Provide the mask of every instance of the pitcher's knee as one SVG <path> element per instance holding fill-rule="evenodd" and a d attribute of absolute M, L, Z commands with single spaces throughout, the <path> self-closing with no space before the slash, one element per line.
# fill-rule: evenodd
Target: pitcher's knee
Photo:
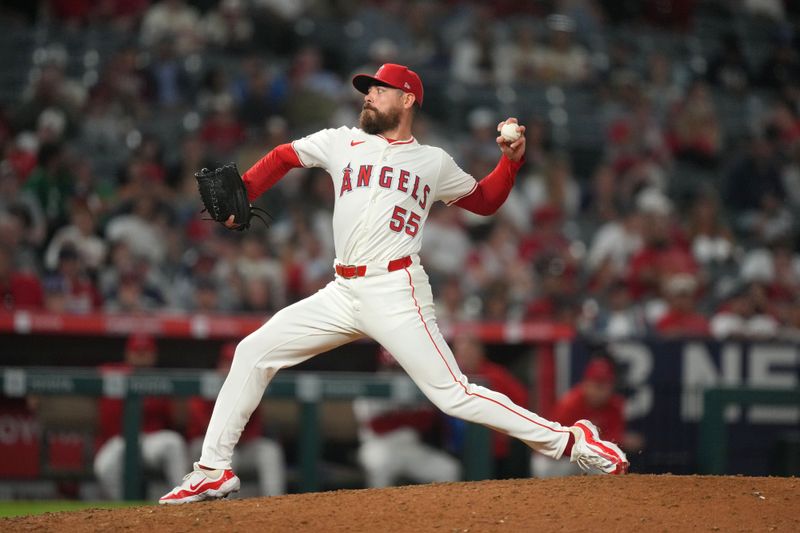
<path fill-rule="evenodd" d="M 246 337 L 237 344 L 234 354 L 233 364 L 238 366 L 243 365 L 250 367 L 255 366 L 259 360 L 265 348 L 264 344 L 251 336 Z"/>

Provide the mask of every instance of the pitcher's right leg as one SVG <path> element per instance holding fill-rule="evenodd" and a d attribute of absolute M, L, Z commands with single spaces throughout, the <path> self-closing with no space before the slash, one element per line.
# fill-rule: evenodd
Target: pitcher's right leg
<path fill-rule="evenodd" d="M 352 302 L 346 289 L 337 281 L 333 281 L 317 293 L 278 312 L 266 323 L 239 343 L 236 349 L 233 363 L 216 401 L 204 441 L 200 465 L 212 469 L 229 469 L 234 448 L 246 423 L 256 406 L 260 403 L 266 387 L 274 375 L 281 369 L 295 365 L 317 354 L 362 337 L 353 324 Z"/>

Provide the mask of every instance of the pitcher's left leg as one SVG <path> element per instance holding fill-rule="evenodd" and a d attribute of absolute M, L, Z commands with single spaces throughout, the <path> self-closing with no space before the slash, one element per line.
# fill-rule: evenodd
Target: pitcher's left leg
<path fill-rule="evenodd" d="M 383 277 L 381 286 L 371 287 L 376 297 L 362 300 L 362 319 L 364 331 L 388 350 L 431 401 L 446 414 L 487 426 L 520 439 L 533 449 L 553 458 L 561 458 L 571 433 L 568 428 L 547 420 L 528 410 L 513 403 L 507 396 L 469 382 L 459 369 L 451 351 L 441 335 L 434 316 L 432 295 L 426 275 L 421 267 L 413 266 L 401 271 L 370 279 L 370 283 Z"/>

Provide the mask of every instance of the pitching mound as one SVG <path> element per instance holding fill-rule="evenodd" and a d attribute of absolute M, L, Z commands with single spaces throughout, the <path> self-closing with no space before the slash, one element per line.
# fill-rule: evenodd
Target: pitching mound
<path fill-rule="evenodd" d="M 698 477 L 629 475 L 625 477 L 587 477 L 547 480 L 532 479 L 412 486 L 378 490 L 357 490 L 284 496 L 275 498 L 211 502 L 173 507 L 145 507 L 111 510 L 93 510 L 0 520 L 0 531 L 117 531 L 121 530 L 176 533 L 186 531 L 354 532 L 365 531 L 419 532 L 550 531 L 554 530 L 585 531 L 653 530 L 662 531 L 800 531 L 800 480 L 794 478 Z"/>

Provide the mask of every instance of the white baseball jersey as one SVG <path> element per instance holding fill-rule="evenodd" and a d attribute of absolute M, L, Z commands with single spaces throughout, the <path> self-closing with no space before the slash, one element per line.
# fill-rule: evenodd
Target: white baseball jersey
<path fill-rule="evenodd" d="M 423 226 L 434 201 L 441 200 L 449 205 L 470 194 L 477 187 L 477 181 L 459 167 L 449 155 L 439 148 L 419 144 L 414 138 L 392 142 L 380 135 L 370 135 L 357 128 L 340 127 L 336 129 L 325 129 L 293 142 L 293 147 L 304 167 L 321 167 L 331 175 L 335 190 L 335 204 L 333 216 L 334 243 L 338 262 L 345 264 L 362 264 L 395 259 L 419 253 Z"/>
<path fill-rule="evenodd" d="M 332 177 L 336 196 L 333 223 L 337 261 L 347 265 L 376 265 L 411 255 L 410 260 L 399 269 L 369 268 L 364 276 L 350 277 L 336 276 L 329 284 L 310 296 L 283 309 L 238 344 L 231 369 L 220 392 L 205 437 L 200 463 L 207 468 L 229 469 L 234 448 L 249 417 L 262 398 L 265 389 L 275 373 L 320 353 L 367 336 L 388 350 L 428 398 L 447 414 L 485 425 L 515 437 L 550 457 L 559 458 L 567 446 L 571 430 L 514 404 L 507 396 L 469 382 L 460 370 L 436 323 L 431 286 L 418 258 L 423 226 L 433 203 L 438 200 L 451 204 L 473 192 L 478 182 L 463 170 L 441 149 L 418 144 L 414 138 L 392 142 L 379 135 L 369 135 L 357 128 L 326 129 L 292 143 L 303 166 L 324 168 Z M 420 454 L 410 454 L 408 442 L 402 441 L 400 445 L 405 451 L 397 464 L 423 465 Z M 387 447 L 371 448 L 384 457 Z M 372 471 L 387 470 L 386 462 Z M 366 451 L 362 458 L 373 457 Z"/>

